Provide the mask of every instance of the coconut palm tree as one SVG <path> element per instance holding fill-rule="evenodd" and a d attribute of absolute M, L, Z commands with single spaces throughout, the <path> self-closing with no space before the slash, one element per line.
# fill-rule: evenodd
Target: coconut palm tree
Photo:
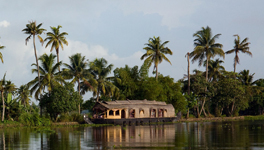
<path fill-rule="evenodd" d="M 59 25 L 58 25 L 57 29 L 56 27 L 50 27 L 52 31 L 47 33 L 47 38 L 43 41 L 48 41 L 47 45 L 46 43 L 46 49 L 50 44 L 51 46 L 50 52 L 51 51 L 54 49 L 56 50 L 57 58 L 57 63 L 59 63 L 59 47 L 61 47 L 63 51 L 63 44 L 64 44 L 68 46 L 68 42 L 64 36 L 69 34 L 65 32 L 60 33 L 59 29 L 63 27 Z M 60 67 L 59 70 L 60 72 Z"/>
<path fill-rule="evenodd" d="M 37 54 L 35 42 L 35 36 L 37 36 L 40 42 L 43 44 L 44 42 L 41 36 L 40 35 L 45 31 L 47 30 L 42 28 L 41 29 L 42 24 L 43 23 L 41 23 L 37 25 L 36 22 L 37 21 L 29 21 L 29 24 L 26 24 L 26 28 L 21 31 L 25 33 L 25 34 L 29 34 L 29 35 L 26 39 L 25 41 L 27 46 L 27 43 L 31 37 L 32 35 L 33 37 L 33 43 L 35 56 L 37 68 L 38 74 L 39 87 L 40 85 L 40 76 L 39 67 Z"/>
<path fill-rule="evenodd" d="M 92 89 L 89 82 L 91 82 L 92 76 L 88 69 L 88 63 L 86 60 L 85 56 L 83 56 L 79 53 L 78 53 L 69 57 L 70 61 L 70 64 L 63 63 L 66 68 L 63 69 L 62 74 L 65 80 L 66 79 L 72 79 L 71 83 L 78 83 L 78 90 L 80 96 L 81 94 L 81 80 L 87 86 L 85 87 L 89 87 L 89 90 Z M 80 112 L 80 103 L 79 105 L 79 114 Z"/>
<path fill-rule="evenodd" d="M 222 63 L 224 63 L 224 61 L 217 59 L 214 61 L 215 60 L 210 60 L 208 63 L 208 77 L 209 81 L 215 81 L 224 73 L 225 69 L 221 64 Z M 204 66 L 206 66 L 206 61 L 204 61 Z"/>
<path fill-rule="evenodd" d="M 12 81 L 8 81 L 5 79 L 6 73 L 1 81 L 0 79 L 0 89 L 2 101 L 2 107 L 3 105 L 2 114 L 2 121 L 4 121 L 5 111 L 5 105 L 4 92 L 9 92 L 14 91 L 15 87 L 14 83 L 10 82 Z"/>
<path fill-rule="evenodd" d="M 192 58 L 192 62 L 199 61 L 199 66 L 201 66 L 205 58 L 206 61 L 206 83 L 208 80 L 208 62 L 209 62 L 211 58 L 213 58 L 217 55 L 224 58 L 225 54 L 223 50 L 222 49 L 222 44 L 218 43 L 215 43 L 216 40 L 221 34 L 212 35 L 211 28 L 207 26 L 206 28 L 202 27 L 202 30 L 200 30 L 193 34 L 194 38 L 195 36 L 194 45 L 195 47 L 193 52 L 190 53 L 190 58 Z M 206 117 L 206 114 L 204 110 L 205 98 L 202 104 L 202 110 Z M 207 87 L 205 90 L 207 91 Z"/>
<path fill-rule="evenodd" d="M 41 62 L 41 66 L 39 66 L 40 74 L 40 84 L 38 83 L 38 79 L 37 77 L 33 80 L 28 83 L 27 85 L 32 88 L 30 89 L 31 93 L 31 94 L 35 92 L 35 97 L 37 100 L 39 96 L 42 90 L 43 92 L 46 88 L 48 91 L 49 92 L 51 92 L 53 87 L 62 83 L 66 83 L 65 82 L 63 78 L 58 71 L 59 66 L 63 65 L 62 64 L 62 62 L 56 63 L 55 62 L 56 55 L 54 55 L 51 53 L 50 55 L 44 54 L 42 56 L 41 55 L 39 59 Z M 33 70 L 32 68 L 32 73 L 36 73 L 37 71 L 37 69 L 35 67 Z M 37 66 L 36 64 L 32 64 L 33 66 Z"/>
<path fill-rule="evenodd" d="M 205 58 L 206 62 L 206 82 L 208 79 L 208 62 L 209 62 L 211 58 L 213 58 L 217 55 L 224 58 L 225 56 L 225 54 L 223 50 L 222 49 L 222 44 L 218 43 L 215 43 L 216 40 L 221 34 L 212 35 L 211 28 L 207 26 L 206 28 L 202 27 L 202 30 L 197 31 L 193 36 L 195 37 L 194 44 L 195 46 L 194 51 L 190 53 L 190 57 L 192 58 L 192 62 L 199 61 L 199 66 L 201 66 Z"/>
<path fill-rule="evenodd" d="M 107 65 L 108 61 L 103 58 L 99 59 L 96 58 L 95 60 L 89 63 L 90 68 L 91 72 L 94 77 L 94 80 L 96 80 L 95 84 L 92 86 L 94 87 L 93 91 L 93 95 L 96 96 L 96 100 L 98 103 L 99 99 L 99 95 L 106 95 L 111 96 L 113 95 L 115 90 L 117 90 L 117 87 L 110 81 L 112 81 L 114 77 L 108 77 L 109 73 L 110 74 L 113 67 L 113 64 Z"/>
<path fill-rule="evenodd" d="M 26 83 L 25 85 L 21 85 L 18 89 L 17 92 L 19 95 L 18 94 L 18 99 L 24 106 L 24 107 L 28 105 L 29 105 L 30 99 L 31 97 L 29 87 Z"/>
<path fill-rule="evenodd" d="M 253 78 L 255 73 L 251 74 L 250 75 L 249 70 L 245 70 L 245 69 L 241 71 L 240 71 L 238 75 L 238 79 L 242 82 L 243 85 L 250 86 L 255 84 L 255 82 L 253 82 Z"/>
<path fill-rule="evenodd" d="M 239 52 L 245 53 L 251 56 L 252 56 L 252 54 L 249 50 L 249 45 L 250 43 L 248 42 L 248 38 L 246 38 L 240 42 L 240 36 L 238 35 L 233 35 L 237 37 L 238 38 L 234 40 L 235 45 L 234 48 L 226 52 L 226 54 L 228 54 L 235 53 L 234 62 L 234 72 L 236 72 L 236 65 L 239 64 L 240 61 L 238 55 Z"/>
<path fill-rule="evenodd" d="M 0 58 L 2 62 L 3 63 L 4 63 L 3 58 L 3 56 L 1 52 L 0 53 Z M 4 49 L 5 47 L 0 45 L 0 50 Z"/>
<path fill-rule="evenodd" d="M 155 69 L 156 75 L 156 80 L 158 80 L 158 64 L 160 64 L 163 60 L 163 59 L 171 64 L 170 60 L 164 55 L 167 54 L 171 55 L 174 53 L 167 47 L 164 46 L 170 41 L 166 41 L 163 43 L 161 42 L 160 37 L 157 37 L 156 39 L 155 35 L 153 38 L 149 38 L 149 39 L 148 43 L 144 44 L 147 46 L 143 48 L 146 52 L 145 54 L 141 56 L 141 60 L 144 60 L 142 59 L 146 58 L 144 62 L 148 62 L 148 68 L 150 67 L 153 62 L 154 65 L 154 67 L 153 72 Z"/>

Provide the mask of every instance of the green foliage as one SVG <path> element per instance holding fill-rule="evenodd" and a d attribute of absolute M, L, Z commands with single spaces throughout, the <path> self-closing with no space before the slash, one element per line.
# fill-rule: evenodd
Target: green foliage
<path fill-rule="evenodd" d="M 67 113 L 63 113 L 65 114 L 61 114 L 58 119 L 58 122 L 73 122 L 84 123 L 84 120 L 83 115 L 77 114 L 79 113 L 73 113 L 71 114 Z"/>
<path fill-rule="evenodd" d="M 45 107 L 47 112 L 48 113 L 49 113 L 51 117 L 55 120 L 59 114 L 69 112 L 74 111 L 78 109 L 78 104 L 82 102 L 82 97 L 78 94 L 79 93 L 74 91 L 73 84 L 70 84 L 66 83 L 65 86 L 55 86 L 52 91 L 53 92 L 44 94 L 41 99 L 40 106 Z"/>
<path fill-rule="evenodd" d="M 24 125 L 29 126 L 46 126 L 51 125 L 51 121 L 48 118 L 40 117 L 38 113 L 24 113 L 20 115 L 18 119 L 18 121 Z"/>

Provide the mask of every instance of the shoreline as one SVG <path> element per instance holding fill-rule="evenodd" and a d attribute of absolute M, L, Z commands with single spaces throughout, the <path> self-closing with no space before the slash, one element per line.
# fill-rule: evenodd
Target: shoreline
<path fill-rule="evenodd" d="M 242 120 L 246 120 L 246 116 L 240 116 L 236 117 L 220 117 L 204 118 L 187 118 L 189 119 L 184 118 L 178 119 L 180 120 L 176 122 L 209 122 L 213 121 L 211 122 L 220 121 L 233 121 Z M 254 116 L 253 117 L 254 119 Z"/>

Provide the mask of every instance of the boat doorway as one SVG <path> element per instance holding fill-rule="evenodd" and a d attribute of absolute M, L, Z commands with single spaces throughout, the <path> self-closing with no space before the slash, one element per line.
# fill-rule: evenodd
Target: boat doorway
<path fill-rule="evenodd" d="M 124 108 L 121 112 L 121 118 L 126 118 L 125 116 L 125 112 Z"/>

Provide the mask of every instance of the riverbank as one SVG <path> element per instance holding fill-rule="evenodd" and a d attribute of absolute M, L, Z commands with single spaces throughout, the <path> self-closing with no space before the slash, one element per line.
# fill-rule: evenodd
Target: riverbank
<path fill-rule="evenodd" d="M 218 121 L 231 121 L 235 120 L 233 121 L 240 120 L 245 120 L 245 116 L 239 116 L 237 117 L 220 117 L 204 118 L 191 118 L 185 119 L 187 118 L 182 118 L 178 121 L 181 122 L 203 122 Z M 252 116 L 253 118 L 256 116 Z M 263 119 L 264 121 L 264 118 Z"/>
<path fill-rule="evenodd" d="M 209 122 L 226 121 L 230 121 L 247 120 L 264 120 L 264 115 L 260 115 L 258 116 L 247 116 L 229 117 L 221 117 L 203 118 L 187 118 L 189 119 L 183 118 L 176 122 Z M 95 127 L 104 126 L 108 126 L 111 124 L 83 124 L 76 122 L 52 122 L 50 126 L 91 126 Z M 11 121 L 6 121 L 2 123 L 0 123 L 0 128 L 9 127 L 25 127 L 27 126 L 20 123 L 21 122 Z"/>

